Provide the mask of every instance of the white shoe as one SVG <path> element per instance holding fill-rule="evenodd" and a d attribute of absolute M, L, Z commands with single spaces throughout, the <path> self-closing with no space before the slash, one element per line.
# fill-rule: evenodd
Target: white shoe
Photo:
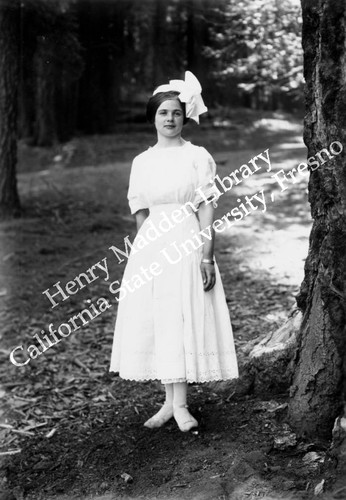
<path fill-rule="evenodd" d="M 143 425 L 148 428 L 152 429 L 161 427 L 173 417 L 173 406 L 170 404 L 164 403 L 160 410 L 152 417 L 146 421 Z"/>
<path fill-rule="evenodd" d="M 194 428 L 198 427 L 198 423 L 196 419 L 192 416 L 188 410 L 188 406 L 184 404 L 177 407 L 174 407 L 173 414 L 174 417 L 178 425 L 179 429 L 183 432 L 187 432 Z"/>

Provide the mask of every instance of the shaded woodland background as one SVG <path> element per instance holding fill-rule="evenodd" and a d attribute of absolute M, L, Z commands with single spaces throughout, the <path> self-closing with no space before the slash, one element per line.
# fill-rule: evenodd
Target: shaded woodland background
<path fill-rule="evenodd" d="M 129 384 L 107 373 L 114 324 L 115 308 L 29 365 L 18 369 L 9 363 L 9 354 L 15 345 L 31 343 L 34 334 L 51 323 L 58 324 L 107 292 L 101 283 L 73 297 L 57 310 L 50 310 L 41 292 L 59 279 L 64 283 L 102 257 L 111 243 L 120 246 L 124 236 L 135 231 L 126 198 L 131 159 L 155 139 L 151 125 L 145 124 L 144 107 L 155 86 L 182 76 L 187 68 L 194 72 L 202 83 L 204 99 L 210 110 L 199 126 L 189 123 L 184 130 L 184 138 L 205 146 L 215 157 L 220 173 L 225 175 L 264 149 L 269 147 L 274 171 L 295 169 L 307 157 L 302 138 L 303 80 L 303 39 L 306 102 L 305 143 L 311 156 L 335 140 L 345 143 L 342 93 L 344 85 L 345 0 L 302 0 L 303 30 L 299 2 L 286 0 L 2 0 L 11 7 L 0 20 L 10 36 L 0 29 L 0 41 L 19 68 L 18 78 L 0 58 L 8 80 L 0 79 L 0 92 L 7 84 L 10 147 L 4 149 L 3 173 L 13 180 L 18 152 L 18 190 L 23 216 L 0 224 L 1 336 L 0 398 L 8 401 L 0 411 L 0 499 L 3 484 L 13 492 L 12 499 L 47 500 L 61 494 L 60 500 L 115 497 L 137 495 L 150 499 L 155 495 L 191 500 L 193 492 L 205 499 L 224 498 L 250 499 L 269 498 L 312 498 L 335 480 L 340 433 L 336 425 L 342 402 L 344 345 L 343 336 L 345 234 L 343 156 L 320 169 L 301 179 L 281 195 L 276 185 L 275 200 L 265 213 L 255 213 L 235 233 L 220 236 L 217 251 L 242 369 L 247 362 L 252 345 L 269 332 L 276 332 L 291 310 L 303 272 L 311 224 L 308 190 L 316 229 L 312 230 L 301 303 L 305 326 L 294 347 L 295 385 L 303 388 L 308 405 L 298 407 L 303 398 L 287 388 L 292 379 L 287 376 L 284 385 L 275 369 L 275 390 L 265 377 L 237 390 L 210 386 L 192 387 L 192 408 L 201 421 L 200 435 L 183 436 L 171 425 L 154 435 L 145 433 L 141 423 L 156 410 L 161 392 L 158 383 Z M 224 196 L 217 210 L 225 213 L 238 197 L 262 189 L 275 190 L 268 175 L 259 175 Z M 18 130 L 14 120 L 17 82 L 19 86 Z M 123 269 L 114 265 L 111 276 L 120 280 Z M 133 483 L 125 483 L 124 473 L 131 475 Z M 334 450 L 329 447 L 333 427 Z"/>
<path fill-rule="evenodd" d="M 32 145 L 48 146 L 60 141 L 66 141 L 75 135 L 116 132 L 120 123 L 143 122 L 145 103 L 155 87 L 173 78 L 182 78 L 187 68 L 195 73 L 201 82 L 205 101 L 221 118 L 227 115 L 227 107 L 245 107 L 253 109 L 294 111 L 303 108 L 303 91 L 300 4 L 291 0 L 269 0 L 265 3 L 252 0 L 119 0 L 23 0 L 20 7 L 19 136 Z"/>

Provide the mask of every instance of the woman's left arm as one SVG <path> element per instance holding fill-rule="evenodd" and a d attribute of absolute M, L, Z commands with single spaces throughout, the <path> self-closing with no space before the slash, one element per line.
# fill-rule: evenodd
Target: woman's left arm
<path fill-rule="evenodd" d="M 198 216 L 200 223 L 201 230 L 207 235 L 210 236 L 210 239 L 206 236 L 201 235 L 203 242 L 203 255 L 202 259 L 205 259 L 213 261 L 214 257 L 214 250 L 215 232 L 212 226 L 214 219 L 214 208 L 212 203 L 207 203 L 203 202 L 199 205 Z M 209 291 L 215 286 L 215 268 L 213 263 L 201 263 L 201 270 L 203 281 L 204 291 Z"/>

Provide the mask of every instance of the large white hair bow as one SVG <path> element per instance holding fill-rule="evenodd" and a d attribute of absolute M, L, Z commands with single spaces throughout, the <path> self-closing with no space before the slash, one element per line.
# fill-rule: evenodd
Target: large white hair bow
<path fill-rule="evenodd" d="M 187 118 L 191 118 L 199 124 L 199 115 L 206 112 L 208 110 L 203 101 L 201 94 L 202 88 L 198 80 L 191 71 L 185 71 L 185 80 L 170 80 L 168 84 L 162 85 L 155 89 L 153 95 L 162 92 L 175 91 L 179 92 L 179 101 L 186 103 L 186 114 Z"/>

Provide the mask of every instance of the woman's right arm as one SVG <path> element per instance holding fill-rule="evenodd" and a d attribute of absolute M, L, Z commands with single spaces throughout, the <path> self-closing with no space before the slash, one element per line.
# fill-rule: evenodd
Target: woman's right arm
<path fill-rule="evenodd" d="M 139 209 L 135 214 L 137 229 L 137 233 L 148 216 L 149 214 L 149 209 Z"/>

